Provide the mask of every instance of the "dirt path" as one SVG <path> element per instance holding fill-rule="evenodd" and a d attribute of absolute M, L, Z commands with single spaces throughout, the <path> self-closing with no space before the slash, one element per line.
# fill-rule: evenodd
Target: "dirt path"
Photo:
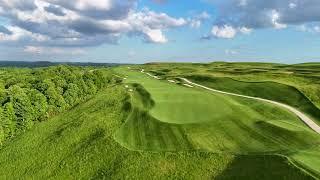
<path fill-rule="evenodd" d="M 211 91 L 224 94 L 241 97 L 258 100 L 266 102 L 271 103 L 284 108 L 290 111 L 296 115 L 307 125 L 313 130 L 318 133 L 320 134 L 320 126 L 317 124 L 311 119 L 306 115 L 297 109 L 285 104 L 274 101 L 256 97 L 254 97 L 243 95 L 232 93 L 222 91 L 210 88 L 196 83 L 192 82 L 185 78 L 179 78 L 185 81 L 186 83 Z"/>

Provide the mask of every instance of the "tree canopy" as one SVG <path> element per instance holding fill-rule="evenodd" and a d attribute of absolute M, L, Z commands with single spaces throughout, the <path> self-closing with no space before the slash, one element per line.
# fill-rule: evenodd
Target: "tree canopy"
<path fill-rule="evenodd" d="M 4 68 L 0 69 L 5 73 L 0 74 L 0 145 L 6 139 L 11 137 L 32 127 L 35 123 L 43 121 L 56 114 L 65 111 L 90 97 L 109 84 L 114 82 L 112 74 L 104 68 L 94 69 L 91 67 L 78 67 L 72 66 L 61 65 L 45 68 Z"/>

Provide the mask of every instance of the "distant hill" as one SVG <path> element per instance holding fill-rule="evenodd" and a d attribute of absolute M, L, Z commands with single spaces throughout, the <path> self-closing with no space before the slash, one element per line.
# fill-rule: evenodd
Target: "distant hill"
<path fill-rule="evenodd" d="M 304 63 L 298 64 L 294 64 L 291 66 L 298 67 L 320 67 L 320 62 L 312 62 L 308 63 Z"/>
<path fill-rule="evenodd" d="M 31 62 L 27 61 L 0 61 L 0 67 L 38 67 L 44 67 L 60 65 L 60 64 L 78 66 L 106 66 L 110 67 L 113 66 L 117 66 L 121 64 L 113 63 L 99 63 L 81 62 L 59 62 L 41 61 L 35 61 Z"/>

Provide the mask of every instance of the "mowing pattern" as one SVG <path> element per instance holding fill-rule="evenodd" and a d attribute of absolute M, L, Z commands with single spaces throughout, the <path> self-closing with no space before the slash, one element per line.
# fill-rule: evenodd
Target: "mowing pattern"
<path fill-rule="evenodd" d="M 130 71 L 128 72 L 118 68 L 118 72 L 123 73 L 129 76 L 127 83 L 139 83 L 139 86 L 135 84 L 131 87 L 135 90 L 131 95 L 131 101 L 132 107 L 131 114 L 126 122 L 116 134 L 116 140 L 121 144 L 129 149 L 135 150 L 168 151 L 198 150 L 216 152 L 227 152 L 239 154 L 258 153 L 292 153 L 302 149 L 312 147 L 316 144 L 320 143 L 319 135 L 315 133 L 307 127 L 293 114 L 284 109 L 282 109 L 271 104 L 243 98 L 211 93 L 197 89 L 184 87 L 153 79 L 141 73 Z"/>
<path fill-rule="evenodd" d="M 186 135 L 185 131 L 183 127 L 178 125 L 173 125 L 166 123 L 161 122 L 153 118 L 146 112 L 141 111 L 135 107 L 132 112 L 127 121 L 121 128 L 117 135 L 117 140 L 120 140 L 121 144 L 128 148 L 128 149 L 139 150 L 164 151 L 168 151 L 189 150 L 193 148 Z"/>
<path fill-rule="evenodd" d="M 0 151 L 0 179 L 209 179 L 258 179 L 262 180 L 277 179 L 287 179 L 294 180 L 311 179 L 310 177 L 288 164 L 285 158 L 278 156 L 234 156 L 230 154 L 220 154 L 196 151 L 175 153 L 167 152 L 154 153 L 145 151 L 141 152 L 129 151 L 114 141 L 114 134 L 123 122 L 123 118 L 127 116 L 126 111 L 135 109 L 130 104 L 121 102 L 129 100 L 122 88 L 116 87 L 101 92 L 86 103 L 80 104 L 71 110 L 47 121 L 35 125 L 35 127 L 17 138 L 7 142 Z M 173 132 L 188 135 L 186 127 L 174 129 L 182 125 L 177 125 L 166 123 L 153 119 L 153 129 L 146 136 L 160 134 L 165 142 L 172 138 L 165 135 L 172 126 Z M 136 94 L 130 98 L 140 109 L 146 105 L 152 107 L 152 102 L 139 105 L 137 101 L 141 98 Z M 147 116 L 145 121 L 140 121 L 141 125 L 150 120 Z M 138 118 L 130 117 L 126 123 Z M 142 130 L 149 129 L 148 125 Z M 236 133 L 229 133 L 235 137 Z M 138 113 L 140 118 L 143 114 Z M 148 107 L 143 110 L 148 111 Z M 291 126 L 292 131 L 295 128 Z M 160 126 L 162 128 L 154 128 Z M 133 128 L 129 130 L 137 130 Z M 187 147 L 187 144 L 182 146 Z"/>

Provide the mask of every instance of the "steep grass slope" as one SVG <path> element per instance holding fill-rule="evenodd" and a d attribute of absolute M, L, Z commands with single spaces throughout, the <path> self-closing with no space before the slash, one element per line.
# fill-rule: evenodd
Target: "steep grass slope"
<path fill-rule="evenodd" d="M 307 98 L 299 91 L 295 88 L 290 86 L 278 83 L 272 82 L 247 82 L 234 80 L 230 78 L 218 77 L 213 77 L 197 75 L 196 75 L 186 77 L 194 82 L 195 82 L 203 85 L 209 87 L 222 91 L 262 98 L 284 103 L 294 107 L 306 113 L 315 120 L 320 125 L 320 110 Z"/>
<path fill-rule="evenodd" d="M 7 143 L 0 151 L 0 179 L 123 179 L 128 178 L 132 179 L 169 178 L 198 178 L 211 179 L 209 178 L 220 175 L 234 157 L 195 152 L 174 154 L 168 153 L 141 153 L 127 150 L 118 144 L 113 138 L 115 132 L 120 127 L 122 120 L 126 115 L 124 111 L 126 98 L 126 94 L 122 88 L 114 88 L 101 93 L 86 103 L 78 106 L 66 113 L 35 126 L 36 127 L 17 138 Z M 289 166 L 280 171 L 293 171 Z M 298 171 L 297 176 L 308 178 L 303 174 Z"/>
<path fill-rule="evenodd" d="M 304 94 L 313 104 L 320 108 L 320 69 L 319 63 L 310 63 L 295 65 L 276 64 L 264 63 L 238 63 L 216 62 L 206 64 L 187 64 L 169 63 L 165 64 L 163 63 L 143 65 L 141 67 L 165 77 L 177 77 L 185 75 L 189 76 L 192 75 L 201 75 L 219 77 L 230 77 L 237 80 L 254 82 L 269 81 L 276 82 L 294 87 Z"/>
<path fill-rule="evenodd" d="M 254 156 L 236 157 L 232 155 L 224 154 L 222 155 L 204 152 L 196 152 L 156 153 L 130 151 L 118 144 L 113 138 L 114 134 L 127 116 L 125 112 L 130 110 L 130 104 L 127 103 L 128 99 L 122 88 L 112 88 L 101 93 L 87 102 L 77 106 L 69 111 L 45 122 L 38 124 L 31 130 L 17 138 L 7 142 L 0 151 L 0 179 L 126 179 L 230 179 L 263 179 L 313 179 L 288 164 L 285 158 L 278 156 Z"/>
<path fill-rule="evenodd" d="M 117 140 L 129 149 L 140 150 L 166 151 L 189 150 L 201 150 L 215 152 L 226 152 L 238 154 L 259 153 L 290 153 L 301 149 L 305 149 L 311 147 L 320 142 L 319 135 L 315 133 L 302 123 L 296 116 L 285 110 L 270 104 L 248 99 L 213 93 L 194 88 L 189 88 L 176 85 L 163 81 L 156 80 L 139 72 L 129 71 L 118 69 L 118 73 L 125 73 L 128 77 L 127 82 L 132 83 L 140 83 L 145 89 L 143 94 L 151 94 L 140 96 L 142 90 L 138 90 L 134 87 L 135 91 L 132 95 L 132 104 L 145 104 L 139 101 L 147 101 L 154 102 L 152 106 L 145 106 L 133 107 L 133 112 L 121 129 L 118 133 Z M 138 97 L 148 97 L 143 99 Z"/>
<path fill-rule="evenodd" d="M 313 176 L 318 178 L 319 180 L 320 178 L 320 145 L 314 147 L 289 155 L 290 159 L 296 164 L 302 167 L 308 171 L 309 173 L 313 174 Z"/>
<path fill-rule="evenodd" d="M 229 78 L 225 78 L 202 76 L 194 75 L 187 77 L 195 82 L 202 84 L 209 87 L 224 91 L 229 92 L 264 98 L 288 104 L 299 109 L 303 112 L 307 114 L 315 120 L 319 125 L 320 119 L 320 110 L 312 103 L 299 91 L 293 87 L 277 83 L 271 82 L 249 82 L 237 81 Z M 308 148 L 304 150 L 293 153 L 289 153 L 288 156 L 294 163 L 306 169 L 316 177 L 320 177 L 320 147 L 318 143 L 313 147 Z M 280 131 L 277 130 L 273 133 L 277 133 Z"/>

